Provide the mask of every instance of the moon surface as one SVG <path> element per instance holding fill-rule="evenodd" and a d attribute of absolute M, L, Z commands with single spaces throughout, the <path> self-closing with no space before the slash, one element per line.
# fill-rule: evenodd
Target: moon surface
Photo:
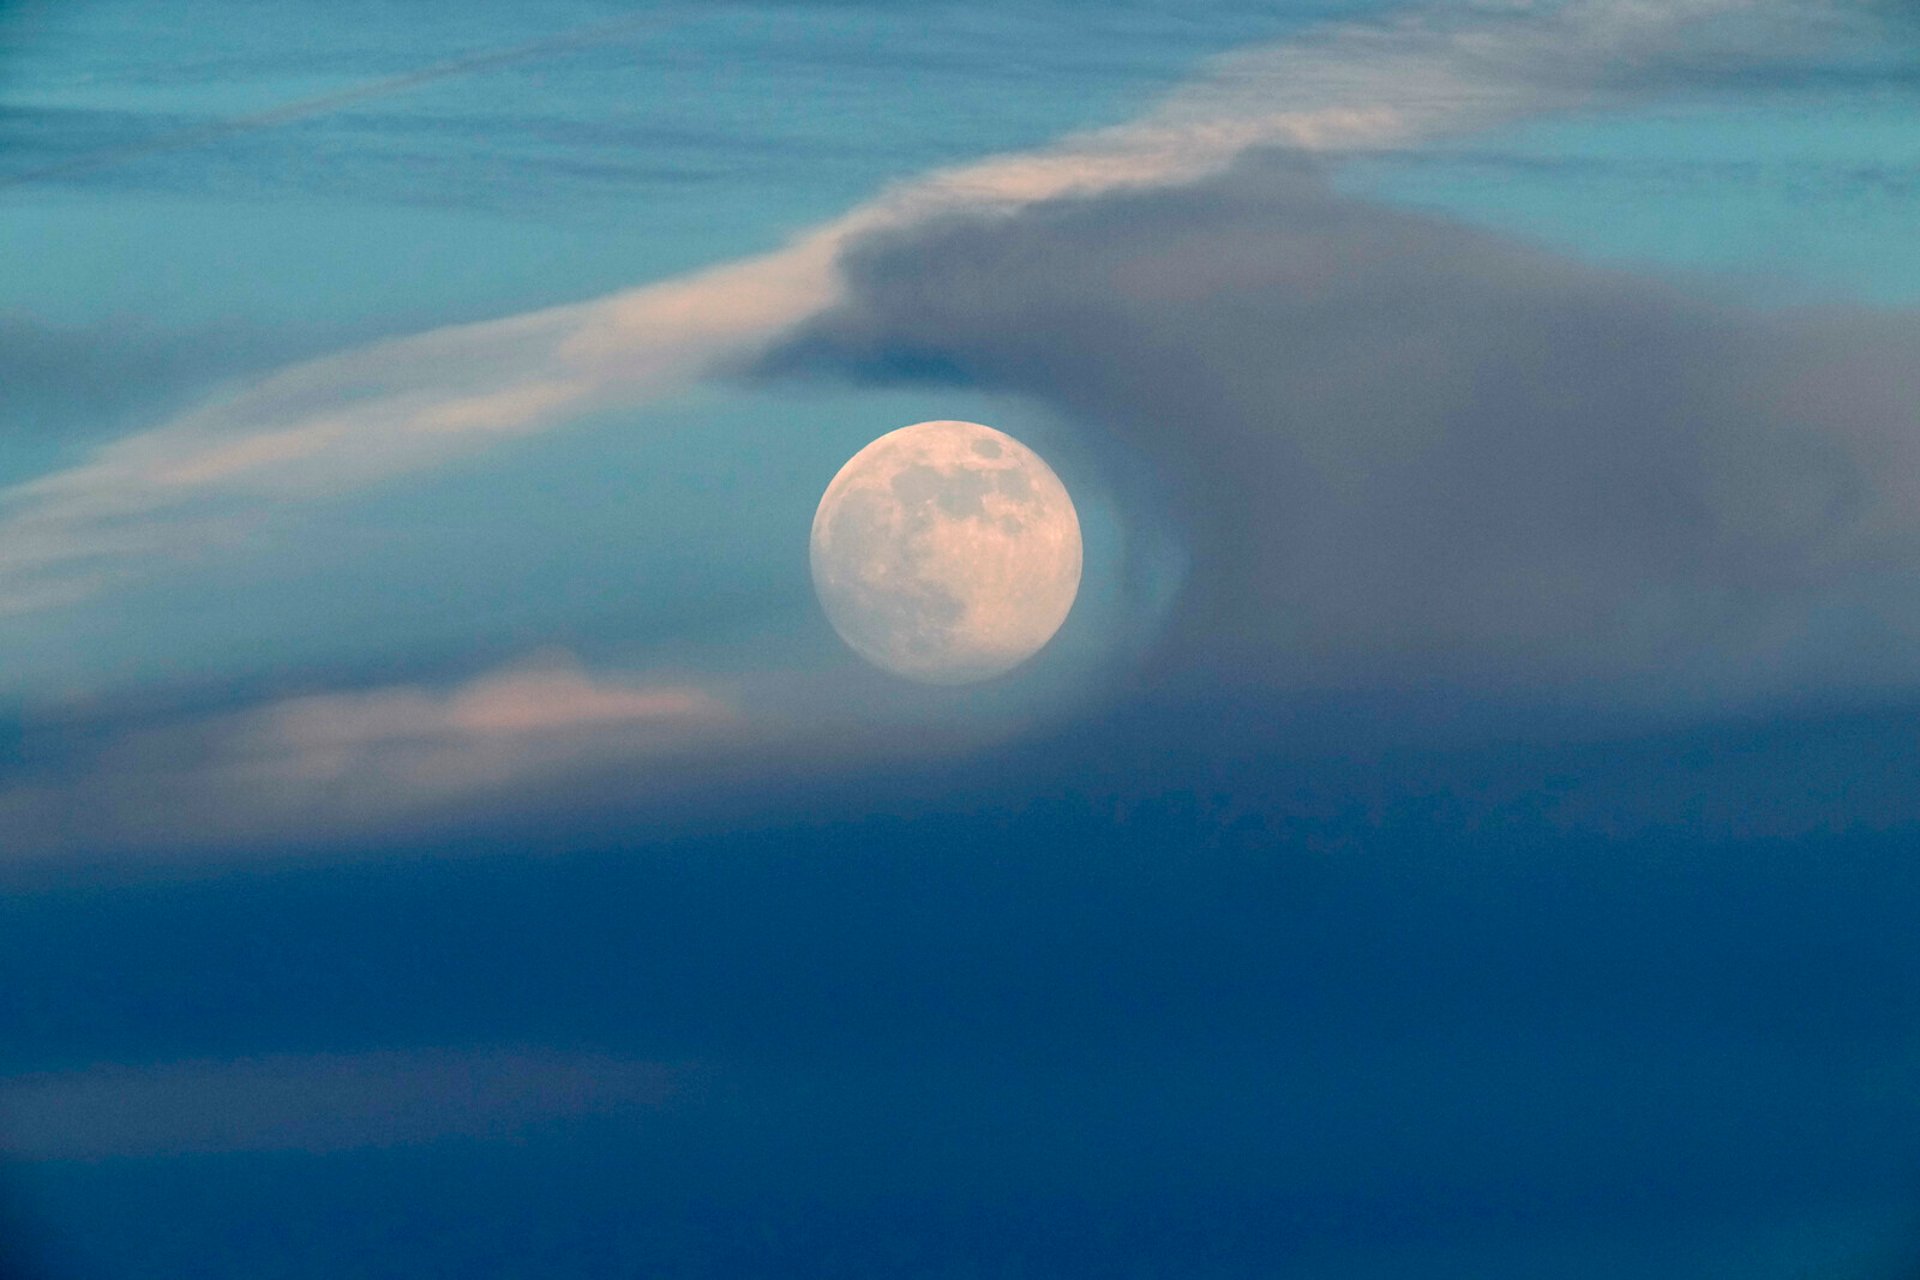
<path fill-rule="evenodd" d="M 846 643 L 869 662 L 903 677 L 931 683 L 960 684 L 999 676 L 1037 653 L 1059 629 L 1075 601 L 1083 567 L 1079 518 L 1066 489 L 1048 465 L 1028 447 L 998 430 L 976 423 L 944 420 L 918 423 L 883 435 L 848 460 L 826 489 L 812 523 L 810 554 L 813 582 L 827 617 Z"/>

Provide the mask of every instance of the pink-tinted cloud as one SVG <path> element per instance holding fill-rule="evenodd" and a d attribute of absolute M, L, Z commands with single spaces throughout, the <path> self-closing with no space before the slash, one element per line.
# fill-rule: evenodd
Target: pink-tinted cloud
<path fill-rule="evenodd" d="M 87 758 L 63 763 L 55 776 L 19 779 L 0 793 L 0 823 L 14 835 L 8 851 L 18 856 L 127 846 L 218 845 L 341 835 L 442 822 L 488 806 L 508 805 L 565 778 L 596 771 L 620 773 L 634 794 L 671 791 L 679 770 L 738 748 L 752 726 L 727 697 L 690 683 L 591 673 L 565 654 L 550 654 L 449 687 L 398 685 L 291 697 L 216 715 L 182 718 L 110 734 Z"/>

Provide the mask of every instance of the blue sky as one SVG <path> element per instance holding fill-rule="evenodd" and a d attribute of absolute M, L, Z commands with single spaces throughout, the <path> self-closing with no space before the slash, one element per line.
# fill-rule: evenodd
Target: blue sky
<path fill-rule="evenodd" d="M 1613 1276 L 1904 1276 L 1914 1260 L 1915 770 L 1920 564 L 1916 28 L 1900 7 L 1807 0 L 1209 4 L 345 4 L 92 1 L 0 7 L 0 1125 L 12 1266 L 36 1276 L 986 1275 Z M 934 417 L 986 421 L 1035 447 L 1067 483 L 1084 522 L 1087 576 L 1068 624 L 1035 661 L 988 685 L 929 689 L 866 667 L 825 624 L 807 577 L 806 530 L 826 481 L 871 438 Z"/>

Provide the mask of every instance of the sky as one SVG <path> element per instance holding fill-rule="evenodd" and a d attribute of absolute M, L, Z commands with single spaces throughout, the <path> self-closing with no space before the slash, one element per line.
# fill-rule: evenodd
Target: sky
<path fill-rule="evenodd" d="M 1592 1277 L 1901 1280 L 1920 1275 L 1920 755 L 1920 240 L 1920 16 L 1894 0 L 1519 0 L 949 4 L 17 0 L 0 4 L 0 1276 L 52 1280 L 140 1277 Z M 868 665 L 834 634 L 810 585 L 807 531 L 827 482 L 869 440 L 928 418 L 987 422 L 1045 457 L 1080 513 L 1085 575 L 1065 627 L 1027 664 L 978 685 L 919 685 Z"/>

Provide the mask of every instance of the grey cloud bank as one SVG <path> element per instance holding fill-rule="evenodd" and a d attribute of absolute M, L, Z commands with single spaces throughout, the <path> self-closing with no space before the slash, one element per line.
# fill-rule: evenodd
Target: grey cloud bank
<path fill-rule="evenodd" d="M 1910 641 L 1920 629 L 1920 508 L 1914 417 L 1920 398 L 1920 320 L 1858 308 L 1767 310 L 1701 288 L 1590 267 L 1443 220 L 1335 196 L 1313 168 L 1268 155 L 1188 190 L 1063 201 L 1004 216 L 954 219 L 862 239 L 846 253 L 847 300 L 760 365 L 762 376 L 822 370 L 863 380 L 950 379 L 1032 394 L 1082 424 L 1145 520 L 1164 509 L 1190 545 L 1193 574 L 1163 647 L 1165 661 L 1279 688 L 1375 688 L 1438 682 L 1481 689 L 1724 707 L 1764 696 L 1908 687 L 1920 674 Z"/>

